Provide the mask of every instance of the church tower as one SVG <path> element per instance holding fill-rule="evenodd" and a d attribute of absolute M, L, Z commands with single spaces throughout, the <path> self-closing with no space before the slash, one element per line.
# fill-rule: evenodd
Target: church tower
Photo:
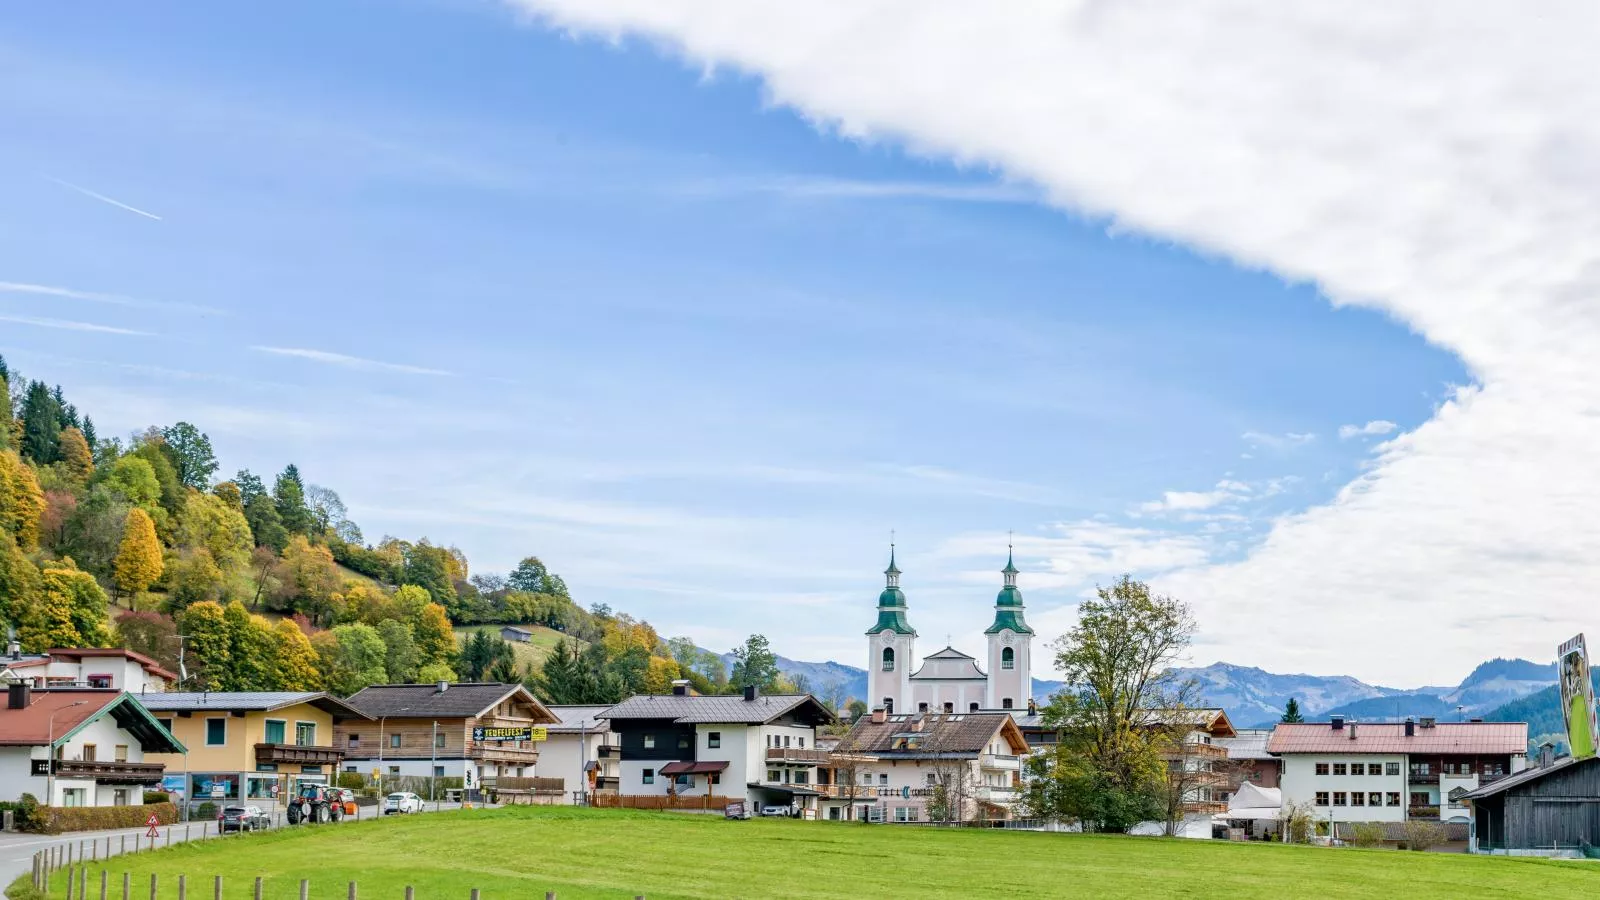
<path fill-rule="evenodd" d="M 1008 561 L 1002 572 L 1004 582 L 995 602 L 994 622 L 986 631 L 988 647 L 988 695 L 986 707 L 992 709 L 1009 708 L 1022 710 L 1026 708 L 1032 692 L 1031 662 L 1031 642 L 1035 632 L 1025 623 L 1023 598 L 1015 582 L 1019 571 L 1014 565 L 1011 550 L 1008 546 Z"/>
<path fill-rule="evenodd" d="M 878 618 L 876 624 L 866 632 L 868 639 L 868 709 L 882 707 L 892 712 L 906 712 L 911 696 L 909 678 L 914 665 L 914 645 L 916 633 L 908 623 L 906 599 L 899 585 L 900 572 L 895 563 L 894 548 L 891 543 L 891 557 L 885 573 L 886 585 L 878 599 Z"/>

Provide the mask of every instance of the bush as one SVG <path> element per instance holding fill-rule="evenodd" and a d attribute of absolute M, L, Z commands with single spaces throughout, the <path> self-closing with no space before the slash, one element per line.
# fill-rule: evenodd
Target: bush
<path fill-rule="evenodd" d="M 1374 822 L 1358 822 L 1351 825 L 1351 842 L 1358 847 L 1369 848 L 1381 846 L 1386 838 L 1386 832 L 1381 824 Z"/>
<path fill-rule="evenodd" d="M 196 810 L 196 819 L 200 821 L 212 820 L 216 818 L 218 809 L 217 805 L 209 801 L 200 803 Z"/>
<path fill-rule="evenodd" d="M 25 832 L 44 833 L 45 823 L 42 818 L 41 813 L 42 808 L 34 795 L 25 792 L 13 808 L 15 810 L 14 823 L 17 830 Z"/>
<path fill-rule="evenodd" d="M 156 804 L 170 802 L 171 799 L 167 793 L 162 791 L 144 791 L 142 801 L 145 804 Z"/>
<path fill-rule="evenodd" d="M 1405 824 L 1406 848 L 1415 851 L 1425 851 L 1444 842 L 1447 836 L 1446 830 L 1440 823 L 1422 820 L 1408 820 Z"/>
<path fill-rule="evenodd" d="M 153 813 L 160 824 L 171 824 L 177 821 L 177 808 L 171 802 L 137 806 L 77 807 L 37 807 L 40 824 L 38 831 L 49 834 L 79 831 L 142 827 Z"/>
<path fill-rule="evenodd" d="M 1313 808 L 1308 804 L 1302 803 L 1286 807 L 1283 811 L 1283 839 L 1285 843 L 1307 844 L 1311 842 L 1311 837 L 1315 833 L 1317 822 Z"/>

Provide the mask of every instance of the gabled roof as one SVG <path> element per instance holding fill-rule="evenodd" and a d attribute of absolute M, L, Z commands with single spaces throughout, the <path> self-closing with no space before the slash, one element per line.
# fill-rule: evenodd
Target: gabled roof
<path fill-rule="evenodd" d="M 578 733 L 582 731 L 598 734 L 608 730 L 608 724 L 596 717 L 611 707 L 603 705 L 550 705 L 547 707 L 560 721 L 547 727 L 547 731 L 555 733 Z"/>
<path fill-rule="evenodd" d="M 370 718 L 474 718 L 484 715 L 507 699 L 515 698 L 533 707 L 535 711 L 533 718 L 536 722 L 556 723 L 558 718 L 520 684 L 486 683 L 449 683 L 442 692 L 436 684 L 375 685 L 365 688 L 348 698 L 348 704 Z"/>
<path fill-rule="evenodd" d="M 1216 737 L 1232 738 L 1237 733 L 1222 708 L 1196 708 L 1157 709 L 1147 710 L 1144 725 L 1185 726 L 1208 733 Z"/>
<path fill-rule="evenodd" d="M 1529 768 L 1481 786 L 1465 794 L 1462 799 L 1473 800 L 1485 798 L 1541 779 L 1548 775 L 1564 770 L 1581 763 L 1593 764 L 1599 757 L 1587 757 L 1582 760 L 1568 756 L 1557 759 L 1547 766 Z"/>
<path fill-rule="evenodd" d="M 972 757 L 984 752 L 997 733 L 1002 734 L 1013 754 L 1021 755 L 1028 751 L 1028 744 L 1009 714 L 1002 712 L 946 714 L 889 714 L 882 723 L 874 722 L 871 716 L 862 717 L 841 741 L 835 751 L 889 758 L 926 759 L 938 757 Z M 915 745 L 896 750 L 896 738 L 915 738 Z"/>
<path fill-rule="evenodd" d="M 133 694 L 124 691 L 92 690 L 43 690 L 32 692 L 30 705 L 25 709 L 15 710 L 0 704 L 0 746 L 58 746 L 68 741 L 85 726 L 109 714 L 139 741 L 142 749 L 150 753 L 184 752 L 185 748 L 155 720 Z"/>
<path fill-rule="evenodd" d="M 142 694 L 142 701 L 145 707 L 154 712 L 188 712 L 221 711 L 231 712 L 270 711 L 304 703 L 325 711 L 338 718 L 371 718 L 359 709 L 325 692 L 165 692 Z"/>
<path fill-rule="evenodd" d="M 1522 755 L 1527 752 L 1527 723 L 1440 723 L 1430 727 L 1415 726 L 1413 736 L 1405 736 L 1405 723 L 1346 723 L 1343 728 L 1335 729 L 1328 723 L 1280 723 L 1275 727 L 1267 745 L 1267 752 L 1277 755 L 1291 753 L 1357 754 L 1367 753 L 1490 754 Z"/>
<path fill-rule="evenodd" d="M 924 658 L 923 664 L 909 677 L 913 679 L 936 680 L 973 680 L 986 679 L 984 673 L 978 668 L 975 658 L 956 650 L 947 645 L 945 648 Z M 930 672 L 924 674 L 930 661 L 952 660 L 956 663 L 950 667 L 955 671 L 949 674 L 937 674 Z"/>
<path fill-rule="evenodd" d="M 669 720 L 685 724 L 764 724 L 787 714 L 792 714 L 816 724 L 830 722 L 834 717 L 810 694 L 794 695 L 759 695 L 753 700 L 745 700 L 741 695 L 636 695 L 606 710 L 596 717 L 614 723 L 629 720 Z"/>
<path fill-rule="evenodd" d="M 148 672 L 172 681 L 178 681 L 178 674 L 164 668 L 154 659 L 144 654 L 121 648 L 53 648 L 45 651 L 46 656 L 81 660 L 89 658 L 120 658 L 137 662 Z"/>
<path fill-rule="evenodd" d="M 1214 743 L 1227 749 L 1229 759 L 1237 759 L 1270 760 L 1275 758 L 1265 750 L 1272 733 L 1270 729 L 1240 729 L 1235 737 L 1214 739 Z"/>

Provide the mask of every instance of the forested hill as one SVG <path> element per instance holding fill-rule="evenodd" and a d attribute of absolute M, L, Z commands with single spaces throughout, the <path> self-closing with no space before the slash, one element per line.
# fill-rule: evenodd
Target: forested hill
<path fill-rule="evenodd" d="M 185 422 L 153 427 L 126 438 L 101 436 L 87 410 L 76 409 L 60 387 L 25 378 L 0 360 L 0 626 L 13 630 L 28 653 L 51 647 L 123 646 L 149 655 L 177 671 L 183 633 L 184 690 L 329 690 L 345 696 L 369 684 L 465 679 L 523 681 L 552 702 L 612 702 L 636 691 L 665 692 L 674 678 L 689 677 L 704 691 L 726 689 L 725 666 L 714 655 L 697 652 L 687 639 L 665 640 L 648 624 L 602 606 L 585 609 L 573 600 L 563 579 L 531 555 L 508 575 L 474 573 L 461 549 L 424 538 L 367 540 L 334 490 L 309 482 L 292 462 L 270 478 L 245 470 L 222 478 L 212 443 L 200 426 Z M 501 622 L 545 625 L 572 636 L 535 672 L 519 668 L 510 647 L 490 634 L 474 634 L 459 650 L 452 626 Z M 779 677 L 756 635 L 740 652 L 755 655 L 737 674 L 776 686 Z"/>

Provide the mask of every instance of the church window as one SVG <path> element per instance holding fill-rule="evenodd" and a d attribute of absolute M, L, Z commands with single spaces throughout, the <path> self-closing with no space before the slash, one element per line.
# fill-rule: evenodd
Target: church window
<path fill-rule="evenodd" d="M 1007 670 L 1015 669 L 1015 656 L 1013 648 L 1007 647 L 1002 649 L 1001 660 L 1001 668 Z"/>
<path fill-rule="evenodd" d="M 884 698 L 883 705 L 886 714 L 894 714 L 894 702 L 892 698 Z"/>
<path fill-rule="evenodd" d="M 973 702 L 969 704 L 969 712 L 975 713 L 979 711 L 980 706 L 978 702 Z"/>
<path fill-rule="evenodd" d="M 895 664 L 895 656 L 893 648 L 884 648 L 882 655 L 882 670 L 887 672 L 894 670 Z"/>
<path fill-rule="evenodd" d="M 945 714 L 953 713 L 953 702 L 945 702 L 943 705 L 943 710 Z"/>
<path fill-rule="evenodd" d="M 918 711 L 921 713 L 926 713 L 929 707 L 928 703 L 924 702 L 920 702 L 918 705 Z"/>
<path fill-rule="evenodd" d="M 1002 701 L 1002 709 L 1013 709 L 1013 698 L 1004 698 Z"/>

